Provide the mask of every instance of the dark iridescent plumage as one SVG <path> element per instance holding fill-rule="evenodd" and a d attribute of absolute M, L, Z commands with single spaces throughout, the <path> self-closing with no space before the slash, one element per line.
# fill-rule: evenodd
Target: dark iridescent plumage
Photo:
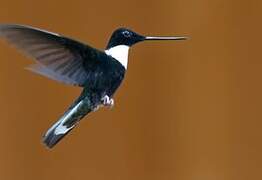
<path fill-rule="evenodd" d="M 77 122 L 88 113 L 94 110 L 97 106 L 101 104 L 101 98 L 107 95 L 111 97 L 120 84 L 124 77 L 125 69 L 117 60 L 107 55 L 101 51 L 84 44 L 59 35 L 26 26 L 16 25 L 0 25 L 0 35 L 25 53 L 36 60 L 37 64 L 28 67 L 27 69 L 52 79 L 68 84 L 84 87 L 84 89 L 81 95 L 69 109 L 61 119 L 73 109 L 77 103 L 82 102 L 75 113 L 74 113 L 64 121 L 62 125 L 71 130 Z M 51 148 L 68 132 L 57 135 L 54 132 L 59 124 L 54 124 L 50 131 L 47 132 L 44 137 L 44 143 Z"/>
<path fill-rule="evenodd" d="M 127 65 L 128 51 L 129 47 L 141 41 L 148 40 L 182 40 L 186 37 L 146 37 L 124 28 L 117 29 L 112 35 L 107 46 L 106 51 L 101 51 L 82 43 L 60 35 L 35 28 L 21 25 L 5 24 L 0 25 L 0 37 L 2 37 L 21 50 L 26 54 L 36 60 L 36 64 L 29 66 L 27 69 L 57 81 L 67 84 L 83 87 L 83 90 L 80 96 L 70 107 L 58 121 L 48 130 L 44 136 L 43 141 L 50 149 L 57 143 L 68 133 L 72 130 L 79 121 L 87 114 L 93 111 L 101 105 L 112 105 L 112 100 L 111 98 L 121 83 L 124 77 Z"/>

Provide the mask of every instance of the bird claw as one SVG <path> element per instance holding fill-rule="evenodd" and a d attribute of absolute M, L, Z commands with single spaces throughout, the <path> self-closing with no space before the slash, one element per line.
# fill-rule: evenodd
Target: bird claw
<path fill-rule="evenodd" d="M 102 101 L 102 105 L 104 105 L 104 106 L 112 108 L 114 105 L 114 100 L 107 95 L 106 95 L 100 100 Z"/>

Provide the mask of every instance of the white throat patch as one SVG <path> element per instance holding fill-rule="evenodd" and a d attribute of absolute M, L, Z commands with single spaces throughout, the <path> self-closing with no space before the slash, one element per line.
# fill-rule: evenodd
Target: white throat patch
<path fill-rule="evenodd" d="M 128 60 L 128 56 L 129 46 L 125 45 L 120 45 L 116 46 L 106 50 L 105 51 L 106 54 L 111 56 L 121 63 L 125 68 L 126 70 L 127 68 Z"/>

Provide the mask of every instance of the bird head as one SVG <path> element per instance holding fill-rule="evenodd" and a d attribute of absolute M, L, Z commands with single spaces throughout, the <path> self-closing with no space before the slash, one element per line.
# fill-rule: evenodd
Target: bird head
<path fill-rule="evenodd" d="M 186 37 L 178 36 L 156 36 L 144 36 L 137 33 L 133 31 L 126 28 L 118 28 L 120 29 L 116 29 L 111 36 L 111 37 L 107 46 L 107 49 L 120 45 L 124 45 L 130 47 L 135 44 L 139 42 L 153 40 L 183 40 L 187 39 Z"/>

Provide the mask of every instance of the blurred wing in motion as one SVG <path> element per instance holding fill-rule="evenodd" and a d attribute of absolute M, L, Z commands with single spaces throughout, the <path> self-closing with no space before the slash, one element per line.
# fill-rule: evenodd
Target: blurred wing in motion
<path fill-rule="evenodd" d="M 97 52 L 97 50 L 91 47 L 81 43 L 73 40 L 69 38 L 64 37 L 57 34 L 34 28 L 26 26 L 20 25 L 6 24 L 2 24 L 0 27 L 0 37 L 4 38 L 27 55 L 34 58 L 37 62 L 37 64 L 29 67 L 28 69 L 34 72 L 66 84 L 74 85 L 83 86 L 86 81 L 88 77 L 86 70 L 83 64 L 84 60 L 92 62 L 96 58 L 92 58 Z"/>

